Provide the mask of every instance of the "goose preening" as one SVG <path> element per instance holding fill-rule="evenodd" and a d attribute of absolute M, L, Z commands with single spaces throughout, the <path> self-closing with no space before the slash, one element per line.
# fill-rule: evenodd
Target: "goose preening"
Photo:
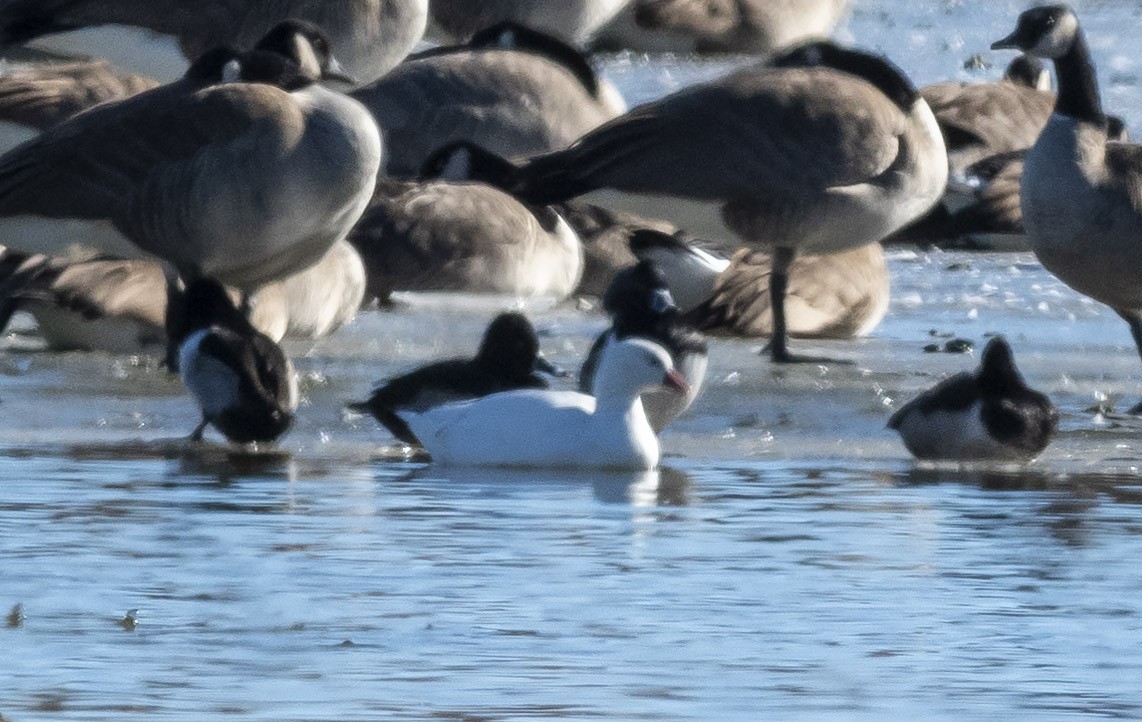
<path fill-rule="evenodd" d="M 642 230 L 631 237 L 630 244 L 636 256 L 653 261 L 662 272 L 685 320 L 704 333 L 751 337 L 770 337 L 774 331 L 769 289 L 773 263 L 772 255 L 762 251 L 740 248 L 728 260 L 692 244 L 675 235 Z M 789 269 L 785 305 L 787 331 L 793 337 L 846 339 L 869 335 L 889 311 L 890 285 L 886 258 L 881 244 L 873 243 L 833 254 L 796 256 Z"/>
<path fill-rule="evenodd" d="M 642 393 L 662 387 L 686 394 L 686 380 L 674 369 L 669 352 L 654 342 L 639 338 L 630 338 L 608 345 L 595 376 L 595 396 L 570 391 L 538 390 L 506 391 L 466 402 L 446 404 L 421 412 L 398 412 L 417 438 L 421 440 L 435 463 L 469 466 L 577 468 L 647 470 L 657 467 L 660 451 L 658 440 L 648 421 L 640 399 Z"/>
<path fill-rule="evenodd" d="M 3 0 L 0 4 L 0 49 L 30 42 L 70 55 L 78 53 L 112 60 L 118 67 L 150 75 L 164 67 L 179 73 L 187 62 L 180 55 L 191 59 L 216 46 L 250 47 L 281 21 L 289 19 L 308 21 L 322 28 L 348 72 L 363 83 L 378 78 L 400 62 L 422 38 L 426 26 L 428 0 L 339 0 L 335 2 L 315 2 L 311 0 L 197 0 L 189 5 L 183 0 Z M 154 34 L 164 35 L 177 42 L 159 43 Z"/>
<path fill-rule="evenodd" d="M 367 204 L 373 190 L 381 156 L 380 130 L 362 105 L 317 83 L 324 77 L 341 77 L 320 29 L 296 20 L 277 25 L 241 62 L 242 77 L 258 82 L 213 83 L 192 77 L 81 113 L 0 157 L 0 238 L 18 241 L 19 248 L 57 254 L 75 242 L 120 255 L 143 250 L 167 260 L 186 278 L 207 275 L 247 291 L 305 268 L 320 260 L 335 242 L 345 237 Z"/>
<path fill-rule="evenodd" d="M 510 158 L 564 148 L 581 135 L 625 111 L 621 98 L 611 85 L 597 76 L 588 61 L 577 51 L 548 36 L 524 28 L 502 24 L 479 33 L 469 44 L 432 50 L 409 60 L 375 83 L 352 92 L 352 96 L 369 108 L 384 132 L 387 152 L 386 171 L 394 177 L 413 177 L 433 152 L 450 142 L 464 139 Z"/>
<path fill-rule="evenodd" d="M 704 339 L 689 323 L 682 319 L 667 287 L 665 279 L 652 262 L 641 261 L 617 275 L 604 296 L 603 307 L 612 317 L 613 325 L 596 339 L 580 371 L 579 389 L 588 395 L 594 392 L 600 360 L 608 347 L 628 338 L 644 338 L 658 343 L 670 353 L 674 366 L 688 382 L 688 390 L 683 394 L 674 390 L 656 389 L 642 393 L 642 401 L 647 418 L 656 434 L 690 407 L 701 391 L 708 364 L 708 350 Z"/>
<path fill-rule="evenodd" d="M 583 267 L 583 252 L 578 236 L 552 207 L 526 206 L 502 190 L 480 183 L 454 183 L 444 179 L 409 182 L 391 180 L 378 183 L 373 199 L 349 237 L 365 261 L 369 297 L 387 302 L 394 291 L 438 291 L 499 294 L 521 297 L 548 296 L 562 299 L 576 290 Z"/>
<path fill-rule="evenodd" d="M 635 0 L 601 31 L 595 45 L 610 49 L 655 52 L 741 53 L 766 54 L 805 40 L 830 36 L 847 10 L 848 0 Z"/>
<path fill-rule="evenodd" d="M 1059 418 L 1058 410 L 1047 396 L 1027 387 L 1016 367 L 1010 347 L 1004 339 L 997 337 L 990 340 L 983 353 L 979 369 L 974 373 L 964 372 L 946 379 L 903 406 L 891 418 L 887 426 L 899 432 L 905 445 L 912 454 L 921 459 L 967 461 L 981 460 L 1028 461 L 1039 455 L 1047 446 L 1056 432 Z"/>
<path fill-rule="evenodd" d="M 1072 288 L 1111 307 L 1128 323 L 1139 351 L 1142 355 L 1142 145 L 1108 142 L 1108 122 L 1102 108 L 1095 67 L 1077 16 L 1068 6 L 1058 5 L 1033 8 L 1020 14 L 1015 32 L 993 44 L 993 48 L 1013 48 L 1055 62 L 1058 96 L 1052 116 L 1026 157 L 1021 189 L 1022 215 L 1028 241 L 1043 266 Z M 1133 414 L 1142 411 L 1142 404 L 1132 410 Z"/>
<path fill-rule="evenodd" d="M 597 191 L 589 199 L 604 206 L 617 205 L 644 216 L 667 219 L 695 235 L 721 240 L 733 234 L 748 243 L 775 249 L 769 288 L 775 315 L 771 357 L 778 362 L 797 360 L 787 352 L 784 302 L 790 265 L 798 253 L 832 253 L 876 242 L 928 211 L 941 197 L 947 181 L 947 162 L 942 137 L 930 110 L 905 75 L 882 57 L 819 41 L 789 51 L 770 64 L 755 65 L 716 81 L 697 85 L 639 107 L 579 139 L 572 147 L 513 165 L 469 145 L 459 144 L 445 150 L 459 166 L 468 165 L 469 176 L 485 179 L 533 203 L 553 203 Z"/>
<path fill-rule="evenodd" d="M 488 326 L 476 355 L 470 359 L 453 359 L 433 363 L 392 379 L 375 389 L 367 400 L 349 405 L 350 409 L 370 414 L 398 439 L 406 444 L 419 445 L 419 441 L 398 413 L 404 411 L 422 412 L 442 404 L 472 399 L 511 389 L 545 389 L 549 384 L 538 371 L 550 372 L 554 369 L 539 355 L 539 340 L 531 323 L 521 313 L 509 312 L 498 315 Z"/>
<path fill-rule="evenodd" d="M 103 59 L 63 63 L 5 64 L 0 71 L 0 151 L 6 151 L 36 136 L 39 132 L 99 103 L 127 98 L 158 86 L 158 82 L 145 76 L 119 72 Z"/>
<path fill-rule="evenodd" d="M 190 437 L 200 441 L 207 426 L 212 425 L 233 443 L 271 442 L 283 434 L 293 422 L 298 402 L 297 378 L 292 364 L 277 343 L 255 329 L 233 303 L 225 288 L 214 279 L 199 278 L 191 282 L 177 303 L 172 303 L 167 325 L 171 347 L 177 348 L 178 372 L 200 407 L 202 419 Z"/>
<path fill-rule="evenodd" d="M 581 44 L 632 0 L 432 0 L 430 6 L 432 19 L 440 28 L 457 40 L 466 40 L 487 27 L 507 21 L 542 31 L 569 43 Z"/>

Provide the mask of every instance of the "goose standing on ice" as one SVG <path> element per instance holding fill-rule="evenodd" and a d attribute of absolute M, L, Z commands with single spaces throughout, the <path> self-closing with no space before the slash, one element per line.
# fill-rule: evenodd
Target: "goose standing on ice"
<path fill-rule="evenodd" d="M 1021 192 L 1023 220 L 1029 244 L 1044 267 L 1072 288 L 1111 307 L 1129 324 L 1136 346 L 1142 355 L 1142 145 L 1108 142 L 1108 122 L 1102 108 L 1094 63 L 1078 18 L 1067 5 L 1035 7 L 1020 14 L 1015 32 L 993 44 L 992 48 L 1013 48 L 1054 62 L 1059 92 L 1053 115 L 1026 157 Z M 1142 413 L 1141 403 L 1131 413 Z"/>
<path fill-rule="evenodd" d="M 259 81 L 197 85 L 185 80 L 81 113 L 0 157 L 0 238 L 27 250 L 58 254 L 74 241 L 91 242 L 122 255 L 137 247 L 167 260 L 186 278 L 209 276 L 247 291 L 315 264 L 355 223 L 371 197 L 381 158 L 381 139 L 376 123 L 361 104 L 317 84 L 323 78 L 341 77 L 325 36 L 315 25 L 289 20 L 275 27 L 241 63 L 241 73 L 254 73 Z"/>
<path fill-rule="evenodd" d="M 167 320 L 170 345 L 177 350 L 178 372 L 201 408 L 202 420 L 190 438 L 200 440 L 207 426 L 212 425 L 231 441 L 237 443 L 266 442 L 275 440 L 291 426 L 298 403 L 297 377 L 292 364 L 278 345 L 255 329 L 233 303 L 224 287 L 212 278 L 192 281 L 176 303 L 172 304 Z"/>
<path fill-rule="evenodd" d="M 536 390 L 507 391 L 466 402 L 446 404 L 421 413 L 399 411 L 399 415 L 422 442 L 435 463 L 464 466 L 580 468 L 627 470 L 650 470 L 656 468 L 660 454 L 659 443 L 642 407 L 641 394 L 662 386 L 684 394 L 688 388 L 684 378 L 673 368 L 669 352 L 654 342 L 639 338 L 630 338 L 608 346 L 595 377 L 595 396 L 570 391 Z"/>
<path fill-rule="evenodd" d="M 620 206 L 644 216 L 667 219 L 696 236 L 722 240 L 733 234 L 748 243 L 775 249 L 770 287 L 775 327 L 769 353 L 776 362 L 800 361 L 788 352 L 784 303 L 790 266 L 797 253 L 832 253 L 878 241 L 925 213 L 942 196 L 947 180 L 947 160 L 942 138 L 931 111 L 902 72 L 878 56 L 820 41 L 793 49 L 769 64 L 756 65 L 641 106 L 589 133 L 566 150 L 538 156 L 517 167 L 469 145 L 445 149 L 469 165 L 471 176 L 488 180 L 533 203 L 552 203 L 602 190 L 588 199 L 604 206 Z"/>
<path fill-rule="evenodd" d="M 899 432 L 908 450 L 920 459 L 968 461 L 1030 461 L 1045 449 L 1056 432 L 1059 418 L 1058 410 L 1046 395 L 1028 388 L 1016 367 L 1010 347 L 1004 339 L 996 336 L 985 346 L 979 369 L 974 373 L 961 373 L 943 381 L 906 404 L 891 417 L 888 427 Z"/>
<path fill-rule="evenodd" d="M 188 58 L 195 58 L 215 46 L 251 47 L 278 23 L 293 18 L 321 27 L 349 73 L 361 82 L 371 82 L 398 64 L 422 38 L 427 22 L 428 0 L 193 0 L 40 0 L 0 0 L 0 49 L 29 43 L 68 55 L 78 54 L 109 59 L 120 68 L 151 75 L 166 67 L 165 80 L 181 72 Z M 156 34 L 170 39 L 163 43 Z"/>
<path fill-rule="evenodd" d="M 407 411 L 422 412 L 442 404 L 473 399 L 512 389 L 546 389 L 548 383 L 538 372 L 553 372 L 554 368 L 539 354 L 539 341 L 534 328 L 525 315 L 510 312 L 498 315 L 488 326 L 475 357 L 471 359 L 453 359 L 433 363 L 392 379 L 375 389 L 366 401 L 350 404 L 352 410 L 370 414 L 398 439 L 407 444 L 420 445 L 419 441 L 398 413 Z"/>

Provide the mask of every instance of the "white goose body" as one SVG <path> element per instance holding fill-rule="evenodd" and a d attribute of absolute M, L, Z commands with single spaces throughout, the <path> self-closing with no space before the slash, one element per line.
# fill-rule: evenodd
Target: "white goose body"
<path fill-rule="evenodd" d="M 610 346 L 602 359 L 594 397 L 571 391 L 506 391 L 469 402 L 443 405 L 422 413 L 398 412 L 437 464 L 470 466 L 574 468 L 645 470 L 656 468 L 660 453 L 658 441 L 643 408 L 640 393 L 670 380 L 680 392 L 686 387 L 673 370 L 668 352 L 659 345 L 640 339 L 630 339 Z"/>

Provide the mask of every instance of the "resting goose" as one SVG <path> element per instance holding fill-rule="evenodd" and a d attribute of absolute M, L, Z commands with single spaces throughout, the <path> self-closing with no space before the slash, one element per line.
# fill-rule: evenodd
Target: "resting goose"
<path fill-rule="evenodd" d="M 1044 267 L 1074 289 L 1113 308 L 1129 324 L 1138 350 L 1142 355 L 1142 145 L 1108 142 L 1108 124 L 1101 103 L 1094 64 L 1077 16 L 1068 6 L 1054 5 L 1029 9 L 1020 15 L 1015 32 L 993 44 L 993 48 L 1015 48 L 1032 55 L 1054 61 L 1059 91 L 1053 114 L 1026 158 L 1021 193 L 1023 220 L 1029 244 Z M 1142 404 L 1133 409 L 1134 414 L 1142 411 Z"/>
<path fill-rule="evenodd" d="M 377 387 L 366 401 L 350 404 L 351 409 L 370 414 L 402 442 L 419 446 L 419 441 L 398 413 L 403 411 L 422 412 L 439 405 L 481 397 L 512 389 L 547 389 L 548 383 L 537 371 L 553 371 L 552 367 L 539 355 L 539 341 L 534 328 L 524 315 L 512 312 L 499 315 L 489 324 L 476 355 L 470 359 L 452 359 L 433 363 L 392 379 Z"/>
<path fill-rule="evenodd" d="M 373 199 L 349 237 L 365 261 L 369 297 L 387 302 L 394 291 L 442 291 L 508 295 L 520 297 L 548 296 L 562 299 L 576 290 L 583 267 L 583 251 L 578 237 L 557 211 L 546 206 L 527 206 L 500 189 L 482 183 L 449 181 L 450 167 L 438 167 L 430 160 L 423 172 L 425 181 L 383 181 L 378 184 Z"/>
<path fill-rule="evenodd" d="M 53 127 L 0 158 L 0 238 L 38 252 L 60 253 L 74 242 L 91 243 L 103 251 L 125 256 L 140 249 L 169 261 L 185 278 L 207 275 L 248 291 L 316 263 L 337 240 L 344 238 L 365 207 L 373 189 L 381 157 L 381 139 L 375 123 L 361 104 L 317 84 L 322 77 L 341 77 L 324 36 L 315 26 L 290 20 L 275 27 L 241 63 L 242 76 L 261 81 L 217 84 L 191 77 L 117 102 L 104 104 Z"/>
<path fill-rule="evenodd" d="M 708 350 L 704 339 L 680 314 L 667 288 L 665 279 L 652 262 L 644 260 L 618 274 L 604 296 L 603 307 L 612 317 L 613 325 L 596 339 L 580 371 L 579 390 L 590 395 L 594 391 L 600 360 L 610 346 L 628 338 L 644 338 L 658 343 L 670 353 L 674 366 L 688 382 L 688 389 L 684 394 L 672 390 L 656 389 L 642 394 L 642 401 L 647 418 L 656 434 L 690 407 L 701 391 L 708 364 Z"/>
<path fill-rule="evenodd" d="M 422 38 L 426 25 L 428 0 L 337 0 L 329 3 L 310 0 L 197 0 L 189 5 L 183 0 L 7 0 L 0 4 L 0 49 L 36 40 L 35 44 L 69 55 L 77 53 L 112 60 L 117 66 L 150 75 L 162 68 L 171 68 L 177 74 L 186 63 L 180 56 L 195 58 L 216 45 L 249 48 L 281 21 L 294 18 L 320 26 L 349 73 L 364 83 L 379 77 L 399 63 Z M 157 42 L 155 33 L 170 37 L 178 44 Z"/>
<path fill-rule="evenodd" d="M 581 138 L 569 148 L 512 165 L 470 146 L 458 145 L 444 150 L 457 165 L 467 165 L 470 176 L 489 180 L 533 203 L 552 203 L 602 190 L 588 199 L 651 217 L 665 218 L 697 236 L 725 241 L 732 233 L 748 243 L 775 249 L 770 291 L 775 317 L 771 357 L 778 362 L 797 360 L 787 352 L 784 302 L 790 265 L 797 253 L 832 253 L 876 242 L 928 211 L 942 195 L 947 179 L 947 162 L 942 137 L 927 105 L 900 71 L 880 57 L 820 41 L 791 50 L 771 64 L 756 65 L 637 108 Z"/>
<path fill-rule="evenodd" d="M 768 290 L 772 267 L 772 256 L 762 251 L 739 249 L 727 260 L 689 243 L 675 235 L 644 231 L 633 234 L 630 243 L 636 256 L 653 261 L 660 268 L 684 318 L 689 323 L 704 333 L 745 337 L 771 336 L 774 327 Z M 836 254 L 796 256 L 790 267 L 785 303 L 788 334 L 795 337 L 846 339 L 869 335 L 889 311 L 890 285 L 886 258 L 881 244 L 873 243 Z"/>
<path fill-rule="evenodd" d="M 961 373 L 943 381 L 903 406 L 891 418 L 887 426 L 899 432 L 905 445 L 912 454 L 922 459 L 969 461 L 995 460 L 1002 461 L 1030 461 L 1045 449 L 1056 432 L 1059 418 L 1058 410 L 1047 396 L 1031 389 L 1025 384 L 1015 364 L 1010 347 L 1004 339 L 996 336 L 985 347 L 979 369 L 974 373 Z"/>
<path fill-rule="evenodd" d="M 464 41 L 483 29 L 505 21 L 509 21 L 547 33 L 569 43 L 581 44 L 632 0 L 430 0 L 431 17 L 440 28 L 457 40 Z"/>
<path fill-rule="evenodd" d="M 847 9 L 848 0 L 634 0 L 614 21 L 600 31 L 600 42 L 610 48 L 649 52 L 662 51 L 678 52 L 767 54 L 804 40 L 830 36 Z"/>
<path fill-rule="evenodd" d="M 684 394 L 687 382 L 673 368 L 669 352 L 657 344 L 642 338 L 632 338 L 609 345 L 596 375 L 595 396 L 569 391 L 541 390 L 506 391 L 470 401 L 438 406 L 421 413 L 402 412 L 398 414 L 425 446 L 434 463 L 450 465 L 537 468 L 579 468 L 629 470 L 649 470 L 657 467 L 660 454 L 658 440 L 646 417 L 639 395 L 662 386 Z"/>
<path fill-rule="evenodd" d="M 351 94 L 370 110 L 385 133 L 388 155 L 385 168 L 391 177 L 414 177 L 432 152 L 451 141 L 468 140 L 509 158 L 564 148 L 584 133 L 625 111 L 621 98 L 611 85 L 597 76 L 587 60 L 576 50 L 551 37 L 509 24 L 502 24 L 482 32 L 465 45 L 437 49 L 416 56 L 376 82 Z"/>
<path fill-rule="evenodd" d="M 172 303 L 167 322 L 170 344 L 178 350 L 178 372 L 201 408 L 202 420 L 190 437 L 200 441 L 207 426 L 212 425 L 230 441 L 240 443 L 276 441 L 292 424 L 298 403 L 297 378 L 292 364 L 278 345 L 255 329 L 234 305 L 225 288 L 215 280 L 202 278 L 191 282 L 177 303 Z"/>

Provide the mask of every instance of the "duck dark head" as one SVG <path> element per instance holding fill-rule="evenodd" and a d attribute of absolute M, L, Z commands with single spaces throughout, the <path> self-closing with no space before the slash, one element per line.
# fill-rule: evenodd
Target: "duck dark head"
<path fill-rule="evenodd" d="M 287 90 L 297 90 L 324 80 L 334 80 L 356 85 L 357 80 L 346 74 L 332 53 L 328 37 L 320 27 L 306 21 L 291 19 L 282 22 L 273 27 L 244 58 L 242 70 L 244 79 L 253 82 L 264 82 L 275 85 Z"/>
<path fill-rule="evenodd" d="M 862 78 L 876 87 L 904 111 L 910 111 L 920 95 L 914 85 L 901 69 L 883 57 L 875 54 L 840 46 L 831 41 L 819 40 L 800 44 L 778 54 L 770 60 L 769 65 L 776 68 L 803 68 L 820 67 L 832 69 Z"/>
<path fill-rule="evenodd" d="M 497 376 L 513 379 L 525 379 L 535 371 L 539 350 L 539 340 L 534 328 L 528 319 L 522 314 L 514 312 L 499 314 L 490 324 L 483 337 L 477 356 L 480 364 L 494 371 Z"/>
<path fill-rule="evenodd" d="M 992 49 L 1017 49 L 1036 57 L 1047 59 L 1058 59 L 1067 55 L 1081 33 L 1077 16 L 1068 5 L 1052 5 L 1032 8 L 1023 12 L 1019 17 L 1015 31 L 1006 37 L 992 44 Z"/>
<path fill-rule="evenodd" d="M 1012 350 L 1006 340 L 1000 337 L 990 339 L 983 352 L 978 377 L 978 382 L 983 393 L 994 396 L 1007 395 L 1025 389 L 1026 385 L 1015 364 Z"/>
<path fill-rule="evenodd" d="M 1004 74 L 1004 79 L 1010 82 L 1037 90 L 1050 91 L 1050 76 L 1046 66 L 1039 58 L 1023 55 L 1019 55 L 1009 63 Z"/>
<path fill-rule="evenodd" d="M 617 318 L 660 316 L 678 310 L 668 289 L 665 277 L 651 260 L 641 260 L 635 265 L 622 270 L 617 274 L 604 295 L 603 306 L 608 313 Z"/>

